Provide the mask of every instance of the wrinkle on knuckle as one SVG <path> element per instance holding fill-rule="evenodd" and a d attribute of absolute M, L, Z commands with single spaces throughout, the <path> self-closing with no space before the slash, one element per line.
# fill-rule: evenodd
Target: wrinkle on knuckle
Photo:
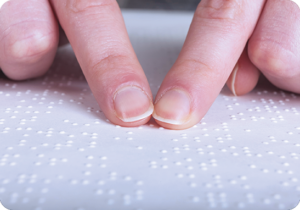
<path fill-rule="evenodd" d="M 206 69 L 206 71 L 212 71 L 211 67 L 205 63 L 201 61 L 196 59 L 190 59 L 192 58 L 188 59 L 187 59 L 182 62 L 178 64 L 179 66 L 184 67 L 189 69 L 193 69 L 196 70 L 202 68 Z"/>
<path fill-rule="evenodd" d="M 225 21 L 232 24 L 238 24 L 244 12 L 243 10 L 244 6 L 244 1 L 238 0 L 207 0 L 209 1 L 204 1 L 199 4 L 196 10 L 195 15 L 196 18 L 203 19 L 214 20 L 223 22 Z"/>
<path fill-rule="evenodd" d="M 104 78 L 104 79 L 111 75 L 118 76 L 113 73 L 114 70 L 116 70 L 117 72 L 120 67 L 120 63 L 124 63 L 123 61 L 127 59 L 127 56 L 119 54 L 110 53 L 108 54 L 99 60 L 95 63 L 91 65 L 88 69 L 89 74 L 94 76 L 99 79 Z"/>
<path fill-rule="evenodd" d="M 213 78 L 218 78 L 223 77 L 224 73 L 221 69 L 217 69 L 210 65 L 197 59 L 187 59 L 177 64 L 177 67 L 183 69 L 185 69 L 191 73 L 191 75 L 194 75 L 195 73 L 204 76 L 202 77 Z"/>
<path fill-rule="evenodd" d="M 101 8 L 113 6 L 116 4 L 116 0 L 66 0 L 66 9 L 71 12 L 76 14 L 85 12 L 93 8 L 99 9 Z"/>

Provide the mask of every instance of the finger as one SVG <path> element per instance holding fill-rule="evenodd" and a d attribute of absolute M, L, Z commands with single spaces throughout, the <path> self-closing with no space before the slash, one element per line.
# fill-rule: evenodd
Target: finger
<path fill-rule="evenodd" d="M 146 123 L 150 118 L 153 111 L 152 96 L 147 80 L 130 43 L 122 16 L 121 12 L 116 1 L 112 0 L 52 0 L 52 2 L 62 27 L 66 34 L 73 48 L 80 65 L 86 77 L 92 91 L 102 110 L 110 121 L 121 126 L 136 126 Z"/>
<path fill-rule="evenodd" d="M 253 65 L 249 59 L 247 51 L 247 46 L 246 46 L 243 52 L 226 83 L 229 88 L 235 96 L 238 96 L 243 95 L 253 90 L 255 87 L 259 79 L 260 73 L 258 69 Z"/>
<path fill-rule="evenodd" d="M 167 128 L 176 129 L 182 129 L 190 127 L 199 122 L 208 110 L 224 85 L 242 52 L 253 30 L 264 4 L 263 0 L 252 1 L 242 0 L 229 0 L 225 1 L 217 0 L 202 0 L 197 9 L 186 40 L 182 50 L 177 60 L 163 82 L 157 96 L 155 103 L 155 110 L 153 116 L 159 124 Z"/>
<path fill-rule="evenodd" d="M 264 10 L 253 34 L 249 41 L 249 56 L 251 60 L 273 84 L 280 88 L 298 93 L 300 93 L 300 14 L 300 10 L 298 5 L 292 1 L 288 0 L 268 0 Z"/>
<path fill-rule="evenodd" d="M 0 64 L 3 71 L 10 79 L 21 80 L 36 77 L 42 75 L 48 70 L 54 59 L 58 42 L 58 26 L 48 0 L 10 0 L 1 7 L 0 14 Z"/>

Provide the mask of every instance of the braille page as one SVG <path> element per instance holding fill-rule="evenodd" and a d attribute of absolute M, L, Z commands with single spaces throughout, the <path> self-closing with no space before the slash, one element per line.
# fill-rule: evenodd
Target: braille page
<path fill-rule="evenodd" d="M 300 200 L 300 96 L 292 93 L 283 91 L 262 80 L 254 91 L 244 96 L 236 97 L 225 87 L 201 122 L 188 130 L 174 131 L 159 127 L 152 119 L 148 124 L 133 128 L 120 127 L 110 123 L 99 108 L 69 45 L 59 49 L 54 63 L 46 75 L 37 79 L 21 82 L 11 81 L 1 74 L 0 81 L 0 201 L 7 209 L 14 210 L 138 210 L 249 209 L 261 210 L 294 209 Z M 154 96 L 164 77 L 176 59 L 184 42 L 193 13 L 137 11 L 127 10 L 123 12 L 130 39 L 148 78 Z"/>

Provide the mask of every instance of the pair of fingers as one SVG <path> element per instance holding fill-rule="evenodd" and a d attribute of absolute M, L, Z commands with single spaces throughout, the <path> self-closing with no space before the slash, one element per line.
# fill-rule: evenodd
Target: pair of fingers
<path fill-rule="evenodd" d="M 45 73 L 53 61 L 59 41 L 59 23 L 65 32 L 92 91 L 103 112 L 110 121 L 121 126 L 136 126 L 146 123 L 150 118 L 152 113 L 156 121 L 164 127 L 172 129 L 184 129 L 192 126 L 201 120 L 215 99 L 226 82 L 234 94 L 241 95 L 251 91 L 257 83 L 260 71 L 273 83 L 283 89 L 300 93 L 300 35 L 300 12 L 297 4 L 289 0 L 202 0 L 197 9 L 184 45 L 178 58 L 164 80 L 153 103 L 152 95 L 147 80 L 130 43 L 119 7 L 115 0 L 10 0 L 2 6 L 0 14 L 0 65 L 4 73 L 9 77 L 16 80 L 20 80 L 39 76 Z"/>

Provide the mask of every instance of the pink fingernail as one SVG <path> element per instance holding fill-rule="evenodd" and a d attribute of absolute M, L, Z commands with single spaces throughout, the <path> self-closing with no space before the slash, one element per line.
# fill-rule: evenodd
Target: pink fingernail
<path fill-rule="evenodd" d="M 117 91 L 117 92 L 114 98 L 114 105 L 117 117 L 123 121 L 124 122 L 133 122 L 144 119 L 150 116 L 153 112 L 153 105 L 150 99 L 143 90 L 135 86 L 127 86 Z"/>
<path fill-rule="evenodd" d="M 153 117 L 157 120 L 170 124 L 179 125 L 183 124 L 187 122 L 190 114 L 191 105 L 190 104 L 190 98 L 188 94 L 184 91 L 177 89 L 173 89 L 168 91 L 158 100 L 158 101 L 155 105 L 155 110 L 153 114 Z"/>

